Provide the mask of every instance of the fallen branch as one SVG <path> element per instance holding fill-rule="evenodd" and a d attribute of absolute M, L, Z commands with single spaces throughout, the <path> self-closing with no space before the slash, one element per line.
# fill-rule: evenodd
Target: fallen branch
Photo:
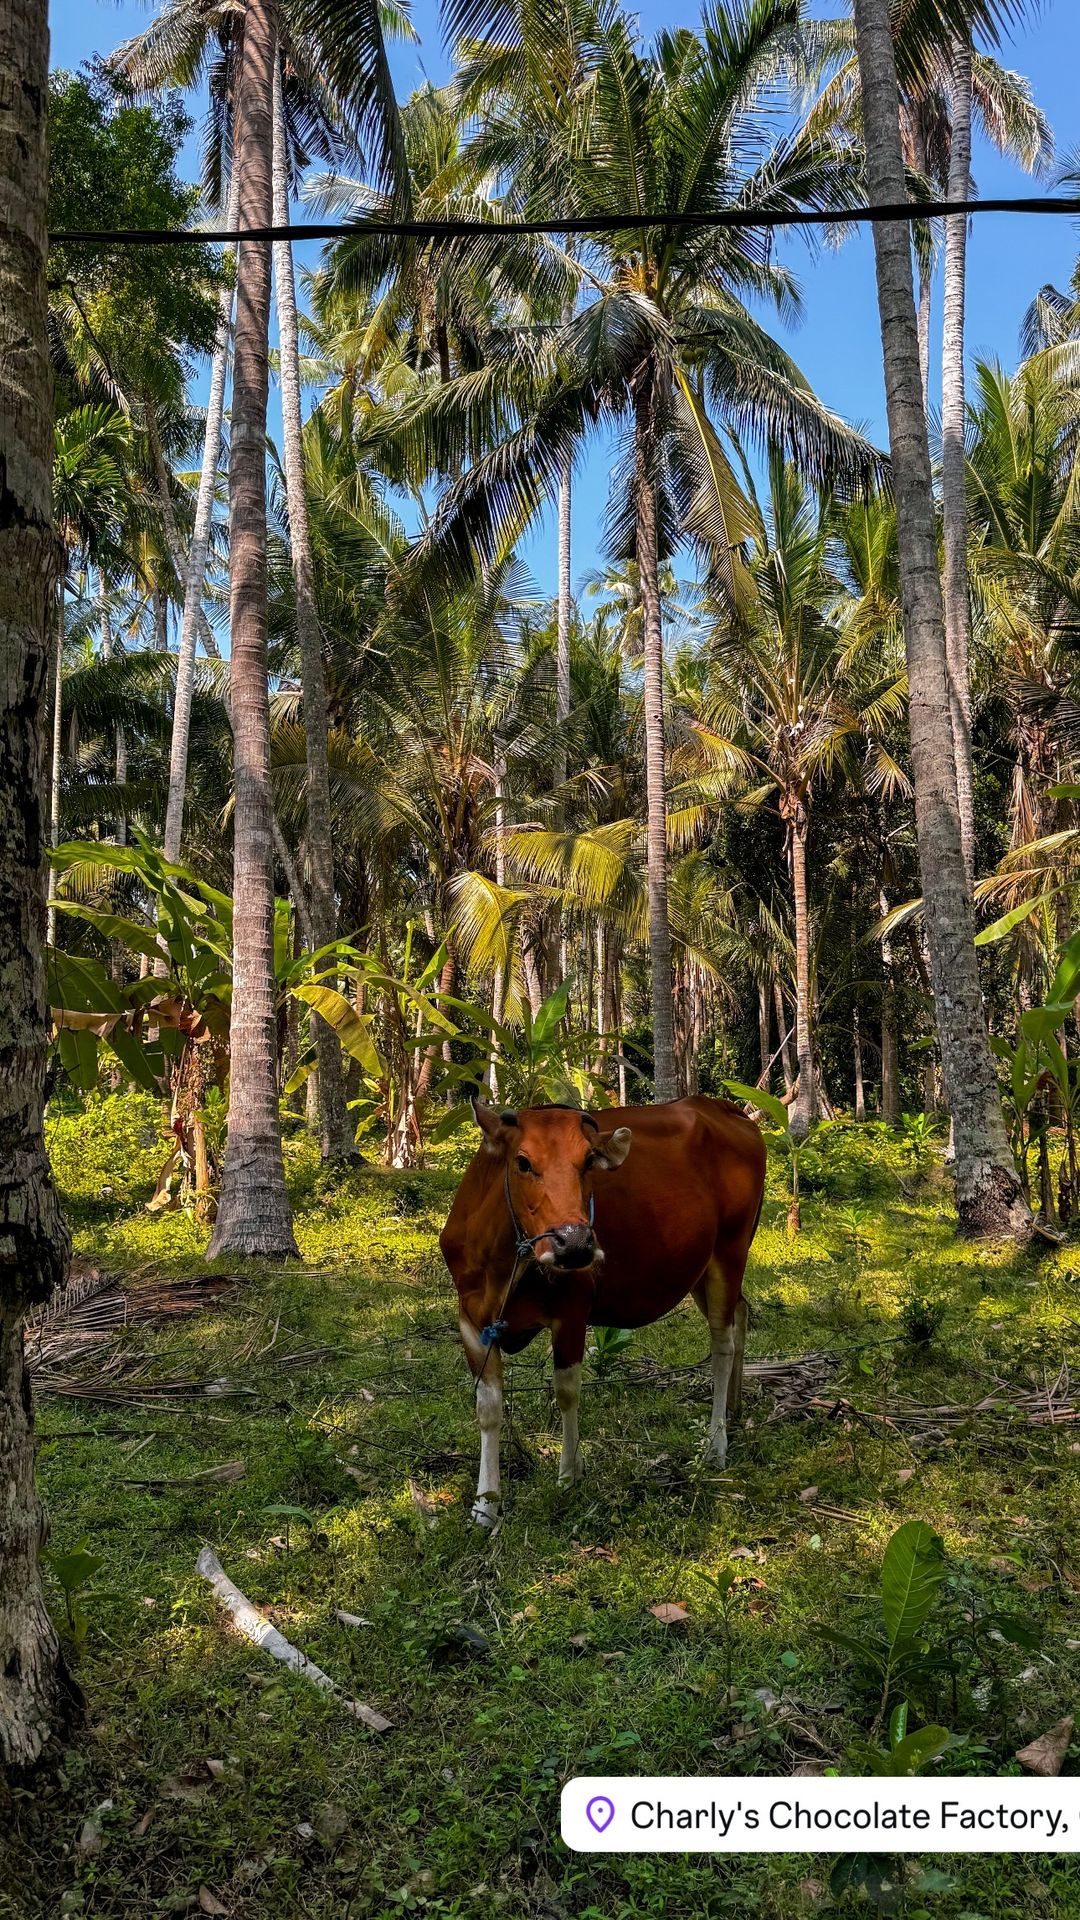
<path fill-rule="evenodd" d="M 261 1649 L 332 1696 L 352 1715 L 376 1732 L 385 1732 L 393 1726 L 392 1721 L 368 1705 L 345 1695 L 343 1691 L 327 1674 L 287 1640 L 229 1579 L 210 1547 L 203 1547 L 196 1564 L 198 1573 L 209 1583 L 219 1601 L 229 1613 L 237 1630 Z"/>

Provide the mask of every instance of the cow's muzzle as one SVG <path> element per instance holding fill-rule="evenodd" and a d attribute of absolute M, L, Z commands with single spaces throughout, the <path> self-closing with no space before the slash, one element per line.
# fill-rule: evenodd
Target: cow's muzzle
<path fill-rule="evenodd" d="M 540 1264 L 567 1270 L 575 1270 L 591 1266 L 596 1256 L 596 1240 L 589 1223 L 581 1222 L 549 1228 L 544 1236 L 547 1246 L 537 1255 Z"/>

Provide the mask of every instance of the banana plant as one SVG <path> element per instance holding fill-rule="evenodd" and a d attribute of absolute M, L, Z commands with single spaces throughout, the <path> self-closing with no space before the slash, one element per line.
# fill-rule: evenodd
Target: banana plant
<path fill-rule="evenodd" d="M 166 1130 L 172 1145 L 150 1204 L 152 1209 L 171 1208 L 192 1199 L 201 1214 L 212 1214 L 215 1171 L 207 1104 L 219 1108 L 227 1092 L 232 981 L 232 898 L 173 862 L 137 832 L 131 845 L 73 841 L 56 848 L 52 861 L 59 877 L 57 911 L 99 939 L 149 963 L 147 971 L 137 979 L 115 978 L 96 954 L 47 948 L 47 974 L 55 1050 L 59 1064 L 82 1092 L 97 1086 L 104 1047 L 117 1075 L 169 1103 Z M 274 937 L 275 981 L 281 1010 L 290 996 L 314 1006 L 338 1027 L 344 1045 L 362 1053 L 368 1044 L 362 1022 L 327 980 L 356 967 L 361 957 L 346 939 L 297 956 L 292 952 L 290 903 L 276 901 Z M 117 873 L 130 876 L 149 908 L 145 921 L 104 909 L 77 896 Z"/>
<path fill-rule="evenodd" d="M 1050 1095 L 1053 1090 L 1065 1133 L 1065 1167 L 1060 1190 L 1065 1225 L 1080 1201 L 1076 1135 L 1080 1114 L 1080 1059 L 1069 1058 L 1062 1041 L 1066 1020 L 1073 1014 L 1080 991 L 1080 929 L 1060 946 L 1057 966 L 1043 1004 L 1022 1011 L 1015 1041 L 992 1035 L 991 1046 L 1002 1067 L 1002 1089 L 1014 1156 L 1026 1197 L 1031 1197 L 1030 1154 L 1033 1145 L 1038 1153 L 1040 1218 L 1051 1227 L 1056 1218 L 1049 1154 Z"/>

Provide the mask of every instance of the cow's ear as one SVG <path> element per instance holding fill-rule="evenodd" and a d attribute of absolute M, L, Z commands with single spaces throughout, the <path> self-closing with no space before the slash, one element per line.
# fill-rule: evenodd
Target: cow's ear
<path fill-rule="evenodd" d="M 517 1125 L 517 1114 L 514 1110 L 493 1108 L 482 1103 L 477 1097 L 472 1102 L 475 1118 L 484 1136 L 484 1143 L 489 1151 L 497 1152 L 504 1143 L 508 1129 Z"/>
<path fill-rule="evenodd" d="M 618 1168 L 625 1161 L 632 1142 L 632 1130 L 627 1127 L 620 1127 L 608 1135 L 600 1135 L 593 1148 L 594 1164 L 605 1169 L 612 1170 Z"/>

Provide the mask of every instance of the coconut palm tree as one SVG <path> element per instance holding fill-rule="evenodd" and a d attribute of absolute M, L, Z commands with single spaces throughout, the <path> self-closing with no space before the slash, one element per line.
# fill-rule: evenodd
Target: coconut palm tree
<path fill-rule="evenodd" d="M 234 983 L 230 1037 L 230 1121 L 218 1215 L 208 1251 L 279 1257 L 296 1253 L 281 1152 L 276 1073 L 277 1039 L 273 968 L 274 900 L 266 609 L 267 541 L 265 453 L 271 260 L 268 242 L 241 240 L 238 250 L 230 456 L 230 622 L 231 706 L 234 743 Z M 276 51 L 274 13 L 268 0 L 247 0 L 234 137 L 234 163 L 239 172 L 238 230 L 266 228 L 272 224 L 272 96 Z"/>
<path fill-rule="evenodd" d="M 922 0 L 907 0 L 892 16 L 900 73 L 900 128 L 905 164 L 917 177 L 952 201 L 971 198 L 971 146 L 973 125 L 991 145 L 1031 172 L 1045 172 L 1052 155 L 1052 136 L 1046 118 L 1033 102 L 1029 82 L 972 45 L 973 26 L 993 27 L 986 5 L 924 5 Z M 964 336 L 967 218 L 958 214 L 945 219 L 942 353 L 941 470 L 944 553 L 944 603 L 951 717 L 954 735 L 962 838 L 969 877 L 973 873 L 974 847 L 970 680 L 970 604 L 966 565 L 966 510 L 964 480 Z M 819 73 L 834 68 L 810 112 L 808 125 L 823 133 L 829 127 L 862 137 L 858 70 L 852 22 L 828 22 L 811 40 Z M 920 249 L 919 336 L 925 407 L 927 398 L 933 248 L 925 245 Z"/>
<path fill-rule="evenodd" d="M 782 441 L 814 477 L 850 484 L 870 480 L 880 464 L 873 450 L 817 401 L 795 366 L 750 314 L 744 297 L 765 296 L 786 311 L 796 299 L 792 280 L 754 230 L 615 230 L 582 247 L 579 268 L 589 295 L 567 323 L 507 337 L 486 368 L 439 392 L 424 391 L 403 408 L 397 430 L 418 466 L 449 466 L 452 447 L 463 465 L 418 546 L 417 565 L 438 565 L 460 579 L 480 558 L 495 562 L 538 506 L 556 490 L 562 457 L 600 421 L 624 434 L 614 460 L 610 534 L 618 558 L 635 557 L 643 611 L 650 963 L 657 1098 L 673 1098 L 676 1090 L 670 926 L 668 922 L 661 565 L 680 537 L 709 538 L 734 594 L 731 548 L 741 536 L 739 489 L 711 424 L 710 412 Z M 707 17 L 701 38 L 681 29 L 643 51 L 625 19 L 605 4 L 592 22 L 592 70 L 566 134 L 568 201 L 575 213 L 616 220 L 623 209 L 745 206 L 748 210 L 843 202 L 855 189 L 851 158 L 807 137 L 773 143 L 754 109 L 788 48 L 799 14 L 793 0 L 765 0 L 751 12 L 722 8 Z"/>
<path fill-rule="evenodd" d="M 272 122 L 274 218 L 279 225 L 288 223 L 289 193 L 313 155 L 338 166 L 369 135 L 375 147 L 376 171 L 404 180 L 400 130 L 385 58 L 383 32 L 407 31 L 404 17 L 392 6 L 314 7 L 295 0 L 277 8 Z M 307 722 L 308 782 L 307 846 L 312 930 L 321 944 L 333 939 L 336 923 L 333 854 L 329 836 L 325 679 L 314 602 L 305 495 L 296 304 L 291 244 L 284 240 L 275 250 L 281 369 L 285 476 Z M 247 12 L 218 0 L 171 0 L 152 27 L 117 51 L 112 66 L 140 91 L 172 84 L 190 85 L 205 73 L 209 84 L 210 108 L 204 149 L 206 191 L 211 204 L 223 206 L 229 155 L 236 147 L 234 132 L 238 79 L 244 62 Z M 213 369 L 196 527 L 185 577 L 185 626 L 181 641 L 184 700 L 178 703 L 179 730 L 174 754 L 172 828 L 177 839 L 182 818 L 190 678 L 206 562 L 205 548 L 220 435 L 228 328 L 223 304 Z M 331 1029 L 316 1016 L 320 1133 L 324 1158 L 354 1158 L 353 1130 L 346 1113 L 341 1049 Z M 230 213 L 238 206 L 235 187 L 229 187 Z"/>
<path fill-rule="evenodd" d="M 30 4 L 8 17 L 2 34 L 7 96 L 0 132 L 0 195 L 5 211 L 0 234 L 0 439 L 5 455 L 5 511 L 0 517 L 0 649 L 6 664 L 0 683 L 0 883 L 7 908 L 0 921 L 0 968 L 5 984 L 0 1013 L 0 1126 L 18 1151 L 6 1150 L 0 1162 L 0 1506 L 4 1514 L 4 1550 L 0 1557 L 0 1766 L 22 1770 L 35 1764 L 59 1725 L 64 1695 L 62 1657 L 44 1599 L 40 1567 L 45 1525 L 35 1489 L 31 1400 L 23 1349 L 23 1318 L 64 1280 L 70 1244 L 48 1168 L 43 1132 L 47 1023 L 44 964 L 47 681 L 61 553 L 51 522 L 52 400 L 46 325 L 46 138 L 48 29 L 45 5 Z"/>
<path fill-rule="evenodd" d="M 811 969 L 812 942 L 808 855 L 814 789 L 838 771 L 888 798 L 904 793 L 907 779 L 886 746 L 885 734 L 904 709 L 904 675 L 879 654 L 852 644 L 830 614 L 841 593 L 831 566 L 832 502 L 809 489 L 775 446 L 768 457 L 768 495 L 762 505 L 747 470 L 754 539 L 747 562 L 754 586 L 754 605 L 745 623 L 722 622 L 713 644 L 714 673 L 697 731 L 706 754 L 718 767 L 722 786 L 744 785 L 759 804 L 774 794 L 788 844 L 795 955 L 795 1037 L 799 1080 L 789 1125 L 802 1138 L 820 1111 L 812 1020 Z"/>
<path fill-rule="evenodd" d="M 906 223 L 876 223 L 874 237 L 908 667 L 911 747 L 925 910 L 941 1056 L 953 1116 L 957 1199 L 961 1225 L 970 1232 L 1027 1234 L 1031 1224 L 1010 1153 L 984 1024 L 961 835 L 928 441 L 923 406 L 910 244 Z M 854 0 L 869 192 L 877 201 L 900 201 L 906 192 L 899 126 L 899 99 L 888 0 Z"/>

